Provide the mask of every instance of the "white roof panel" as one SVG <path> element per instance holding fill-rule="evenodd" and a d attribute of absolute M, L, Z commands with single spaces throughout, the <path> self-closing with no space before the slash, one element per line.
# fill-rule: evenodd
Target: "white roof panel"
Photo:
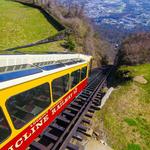
<path fill-rule="evenodd" d="M 51 70 L 45 70 L 41 68 L 39 68 L 43 71 L 37 73 L 21 77 L 14 79 L 9 80 L 2 82 L 0 82 L 0 90 L 5 88 L 19 84 L 25 82 L 38 78 L 44 76 L 57 72 L 63 70 L 73 67 L 77 66 L 78 65 L 83 64 L 90 61 L 91 57 L 92 56 L 88 56 L 80 54 L 50 54 L 48 55 L 0 55 L 0 67 L 3 71 L 5 67 L 5 69 L 4 73 L 5 73 L 9 72 L 11 68 L 12 69 L 11 71 L 15 72 L 17 68 L 22 69 L 25 64 L 28 64 L 38 69 L 40 69 L 37 67 L 40 67 L 40 63 L 43 63 L 43 61 L 45 65 L 50 65 L 51 63 L 52 61 L 52 64 L 65 63 L 67 64 L 63 66 L 55 68 Z M 70 63 L 75 60 L 84 60 L 82 61 L 77 61 L 77 63 Z M 2 73 L 0 69 L 0 74 L 2 74 L 3 72 Z M 38 64 L 37 66 L 33 66 L 36 64 Z M 50 64 L 49 63 L 50 61 Z"/>

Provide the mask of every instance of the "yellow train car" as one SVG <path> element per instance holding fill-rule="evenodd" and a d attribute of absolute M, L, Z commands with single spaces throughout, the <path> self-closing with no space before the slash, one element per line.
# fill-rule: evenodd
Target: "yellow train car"
<path fill-rule="evenodd" d="M 88 56 L 79 54 L 52 54 L 48 55 L 4 55 L 0 56 L 0 150 L 22 150 L 26 149 L 31 142 L 46 128 L 65 107 L 83 90 L 87 84 L 88 80 L 88 75 L 91 57 L 92 56 Z"/>

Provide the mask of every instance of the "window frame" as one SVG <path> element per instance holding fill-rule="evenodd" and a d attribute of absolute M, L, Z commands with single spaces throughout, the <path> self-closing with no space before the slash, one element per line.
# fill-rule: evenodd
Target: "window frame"
<path fill-rule="evenodd" d="M 81 69 L 80 68 L 76 70 L 75 70 L 70 73 L 70 88 L 72 89 L 78 85 L 82 80 L 81 81 Z M 80 73 L 79 77 L 79 81 L 76 85 L 72 86 L 72 80 L 71 82 L 72 73 L 77 72 L 75 71 L 79 71 Z"/>
<path fill-rule="evenodd" d="M 1 106 L 0 107 L 0 111 L 2 114 L 4 118 L 4 119 L 6 122 L 8 126 L 10 132 L 9 136 L 6 137 L 8 138 L 6 138 L 1 142 L 0 143 L 1 144 L 7 140 L 11 135 L 12 134 L 12 130 L 8 120 L 7 119 L 3 110 Z"/>
<path fill-rule="evenodd" d="M 39 116 L 37 115 L 41 115 L 49 106 L 50 108 L 50 106 L 52 103 L 51 91 L 51 87 L 49 82 L 45 82 L 41 84 L 39 84 L 33 87 L 28 89 L 15 94 L 16 95 L 12 95 L 8 97 L 7 98 L 5 102 L 5 106 L 9 116 L 14 128 L 17 130 L 20 130 L 21 129 L 31 122 L 36 118 Z M 15 96 L 28 91 L 35 88 L 40 86 L 46 84 L 49 86 L 49 90 L 48 88 L 49 92 L 49 98 L 50 102 L 48 106 L 43 109 L 40 113 L 35 116 L 30 120 L 23 125 L 22 127 L 18 128 L 16 126 L 14 123 L 14 122 L 11 116 L 11 113 L 8 112 L 10 112 L 8 108 L 8 104 L 7 104 L 10 99 L 11 98 Z"/>
<path fill-rule="evenodd" d="M 53 103 L 57 103 L 60 99 L 61 98 L 65 96 L 71 89 L 70 84 L 70 73 L 69 73 L 65 74 L 56 78 L 55 77 L 52 81 L 51 79 L 51 87 L 52 101 Z M 53 81 L 57 79 L 62 77 L 67 76 L 68 75 L 68 88 L 67 92 L 66 92 L 58 98 L 55 100 L 54 101 L 53 90 L 54 92 L 53 87 Z"/>
<path fill-rule="evenodd" d="M 85 66 L 81 68 L 81 81 L 83 81 L 87 76 L 88 72 L 88 68 L 89 67 Z M 86 69 L 86 75 L 83 79 L 82 76 L 82 71 L 85 67 Z"/>

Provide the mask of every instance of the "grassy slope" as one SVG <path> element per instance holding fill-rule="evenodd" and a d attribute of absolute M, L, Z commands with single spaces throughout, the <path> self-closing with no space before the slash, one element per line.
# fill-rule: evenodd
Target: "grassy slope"
<path fill-rule="evenodd" d="M 63 47 L 61 47 L 61 44 L 65 43 L 64 42 L 64 40 L 60 40 L 62 41 L 59 41 L 51 43 L 44 44 L 40 45 L 27 48 L 25 48 L 17 50 L 18 52 L 29 53 L 37 53 L 37 54 L 42 52 L 43 53 L 47 53 L 51 51 L 52 52 L 56 52 L 54 51 L 58 52 L 59 50 L 59 52 L 64 51 Z"/>
<path fill-rule="evenodd" d="M 139 84 L 132 81 L 129 81 L 121 85 L 117 86 L 115 91 L 113 93 L 110 98 L 107 102 L 103 109 L 96 114 L 99 119 L 103 119 L 104 126 L 106 133 L 108 137 L 108 142 L 114 149 L 115 150 L 150 150 L 150 64 L 146 64 L 137 66 L 129 67 L 122 67 L 121 69 L 125 70 L 129 70 L 131 71 L 133 76 L 140 75 L 144 75 L 144 76 L 149 82 L 148 84 L 144 85 Z"/>
<path fill-rule="evenodd" d="M 0 50 L 1 50 L 22 45 L 37 41 L 48 37 L 57 33 L 57 31 L 44 17 L 40 12 L 39 10 L 28 7 L 18 3 L 6 0 L 0 0 Z M 42 45 L 39 47 L 34 47 L 39 50 L 43 49 L 51 49 L 49 50 L 56 51 L 52 49 L 55 48 L 59 47 L 60 50 L 60 45 L 59 41 L 58 43 L 54 43 L 50 44 Z M 35 48 L 29 48 L 29 49 L 30 50 Z"/>

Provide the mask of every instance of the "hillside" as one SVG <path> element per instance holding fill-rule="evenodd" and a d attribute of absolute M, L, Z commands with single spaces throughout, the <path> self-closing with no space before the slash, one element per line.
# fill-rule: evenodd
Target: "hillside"
<path fill-rule="evenodd" d="M 11 52 L 3 52 L 4 49 L 12 48 L 13 47 L 25 45 L 30 43 L 35 42 L 54 35 L 58 32 L 54 26 L 49 22 L 47 20 L 41 12 L 37 9 L 27 6 L 21 4 L 16 2 L 5 0 L 0 0 L 0 53 L 13 53 Z M 39 51 L 37 52 L 50 51 L 57 51 L 57 47 L 59 51 L 60 50 L 64 50 L 63 49 L 60 45 L 61 42 L 57 42 L 55 43 L 48 44 L 32 47 L 34 48 L 29 48 L 29 51 L 34 50 Z M 26 48 L 24 51 L 27 52 Z"/>
<path fill-rule="evenodd" d="M 87 54 L 93 56 L 93 68 L 101 66 L 104 61 L 112 64 L 114 57 L 113 53 L 113 48 L 110 43 L 106 41 L 100 36 L 98 32 L 92 24 L 89 19 L 84 13 L 84 9 L 82 6 L 78 6 L 73 4 L 68 6 L 65 6 L 54 0 L 46 1 L 12 0 L 2 0 L 0 3 L 0 20 L 3 24 L 0 24 L 0 33 L 1 31 L 0 40 L 0 53 L 3 54 L 26 53 L 44 53 L 63 51 L 71 51 L 76 53 L 80 53 Z M 40 41 L 44 39 L 48 39 L 54 37 L 57 35 L 62 35 L 64 34 L 63 38 L 56 40 L 58 42 L 54 42 L 46 44 L 38 45 L 30 47 L 20 49 L 20 47 L 24 47 L 28 45 L 31 45 Z M 64 28 L 61 30 L 58 29 L 58 25 Z"/>
<path fill-rule="evenodd" d="M 134 34 L 130 36 L 123 40 L 123 41 L 120 47 L 119 54 L 119 63 L 122 64 L 132 65 L 144 63 L 149 63 L 150 61 L 150 34 L 149 32 L 147 33 L 142 33 Z"/>
<path fill-rule="evenodd" d="M 115 150 L 149 150 L 150 148 L 150 91 L 150 64 L 144 64 L 142 65 L 135 66 L 129 67 L 125 66 L 118 69 L 122 72 L 128 72 L 128 77 L 130 76 L 134 77 L 136 76 L 143 75 L 144 77 L 148 82 L 147 84 L 140 84 L 132 80 L 133 79 L 126 81 L 124 80 L 126 79 L 120 80 L 117 75 L 117 78 L 111 78 L 111 82 L 112 86 L 116 85 L 115 90 L 110 97 L 107 102 L 103 109 L 96 114 L 97 119 L 95 122 L 96 126 L 99 130 L 103 129 L 106 135 L 107 143 Z M 100 127 L 100 125 L 103 125 L 103 128 Z M 130 78 L 125 78 L 128 79 Z"/>

